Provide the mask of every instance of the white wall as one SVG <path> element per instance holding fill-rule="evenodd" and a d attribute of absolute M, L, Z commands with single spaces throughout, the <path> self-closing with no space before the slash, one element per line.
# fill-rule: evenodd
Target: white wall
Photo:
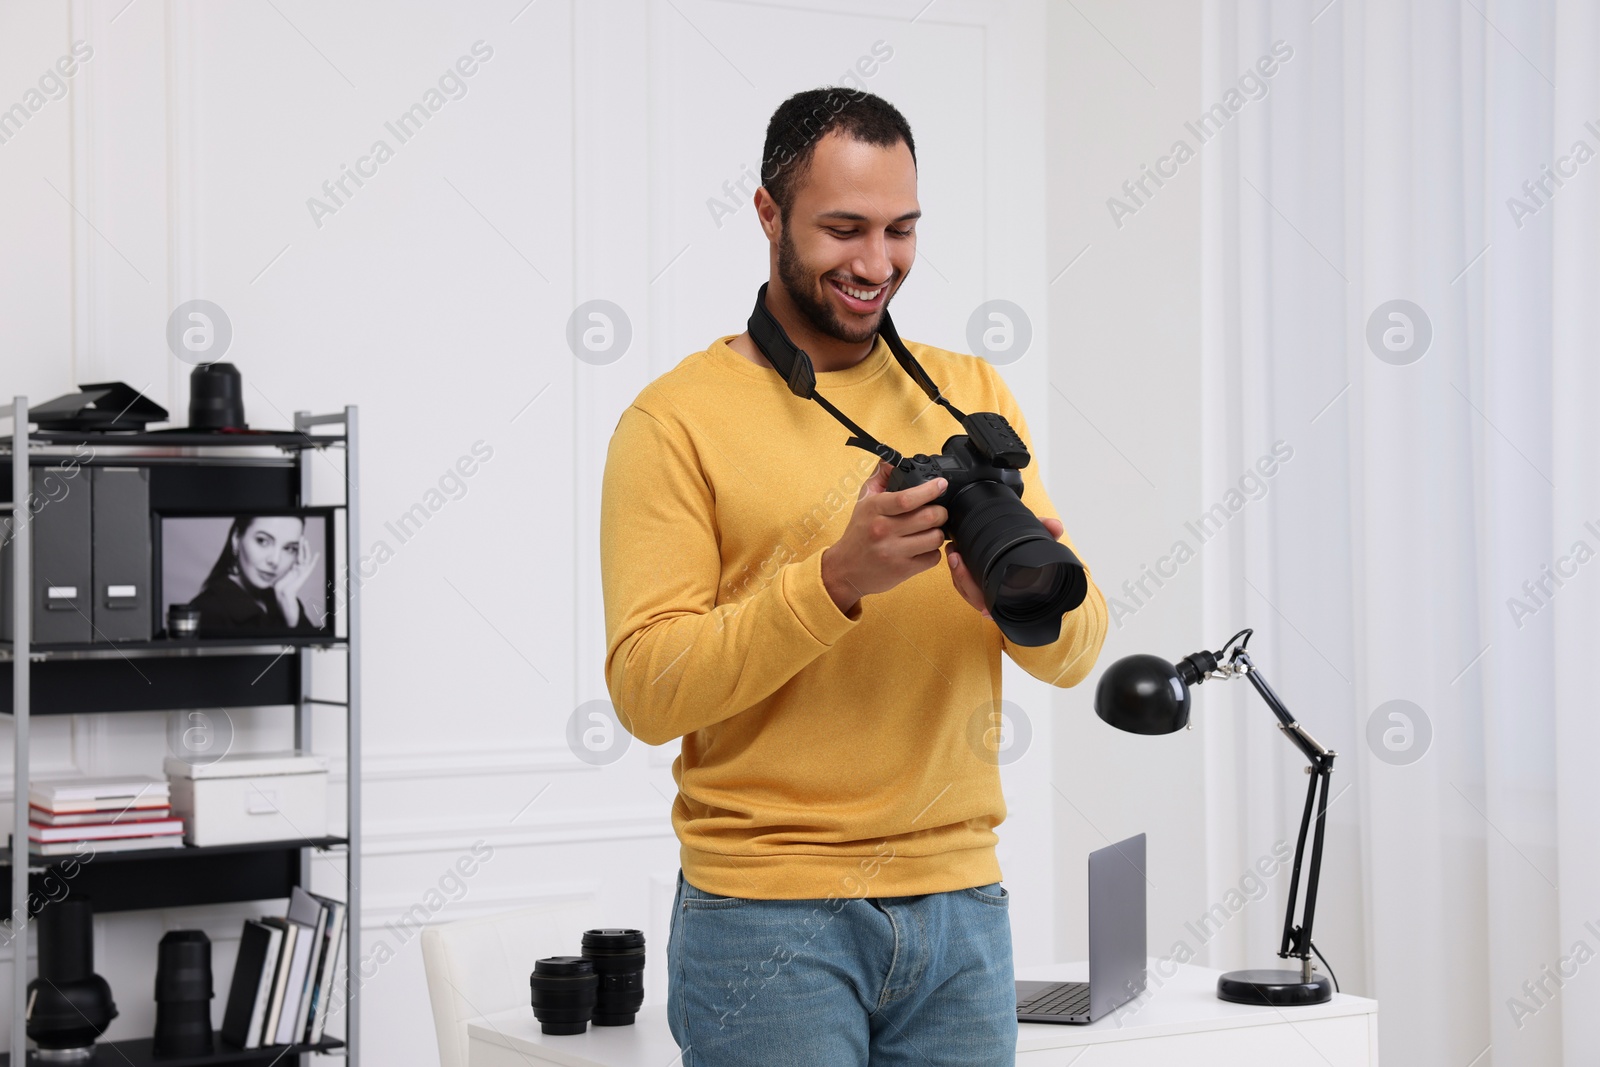
<path fill-rule="evenodd" d="M 1148 834 L 1149 951 L 1163 957 L 1182 939 L 1205 960 L 1208 947 L 1183 926 L 1205 911 L 1204 720 L 1197 716 L 1192 730 L 1155 739 L 1120 733 L 1096 718 L 1091 701 L 1102 670 L 1122 656 L 1142 651 L 1176 659 L 1227 637 L 1201 632 L 1201 562 L 1196 558 L 1159 582 L 1147 575 L 1181 538 L 1195 542 L 1184 526 L 1201 512 L 1198 348 L 1200 332 L 1200 176 L 1198 162 L 1187 163 L 1129 215 L 1112 214 L 1108 199 L 1132 202 L 1122 187 L 1168 151 L 1198 109 L 1201 10 L 1188 2 L 1136 5 L 1096 2 L 1050 7 L 1049 138 L 1050 315 L 1057 343 L 1051 353 L 1051 422 L 1055 436 L 1051 490 L 1112 609 L 1112 625 L 1094 675 L 1055 701 L 1062 723 L 1054 755 L 1059 879 L 1066 929 L 1057 941 L 1065 959 L 1087 954 L 1085 854 L 1139 831 Z"/>
<path fill-rule="evenodd" d="M 821 15 L 803 5 L 695 0 L 524 4 L 76 3 L 0 12 L 0 103 L 8 104 L 79 37 L 95 48 L 64 99 L 49 103 L 0 149 L 0 395 L 47 399 L 86 381 L 120 379 L 144 388 L 185 422 L 188 368 L 165 350 L 165 320 L 179 301 L 204 296 L 227 310 L 253 425 L 284 426 L 293 410 L 362 406 L 365 549 L 393 549 L 366 584 L 364 953 L 397 950 L 362 988 L 368 1063 L 421 1062 L 433 1039 L 417 947 L 385 928 L 480 837 L 496 851 L 439 922 L 569 893 L 596 897 L 611 923 L 643 925 L 652 944 L 651 996 L 663 996 L 667 910 L 678 853 L 668 820 L 672 744 L 596 769 L 573 758 L 564 735 L 574 708 L 605 696 L 596 527 L 600 462 L 618 412 L 648 380 L 742 322 L 767 256 L 748 205 L 717 226 L 705 203 L 758 158 L 766 116 L 789 91 L 833 81 L 882 40 L 895 52 L 866 82 L 905 110 L 920 140 L 923 258 L 895 310 L 907 336 L 957 348 L 980 301 L 1010 298 L 1032 316 L 1033 350 L 1003 371 L 1027 408 L 1054 497 L 1107 593 L 1156 557 L 1197 508 L 1198 174 L 1187 172 L 1119 231 L 1103 200 L 1163 148 L 1194 104 L 1199 16 L 1182 3 L 1135 16 L 1110 3 L 871 3 Z M 1083 952 L 1083 855 L 1112 837 L 1151 833 L 1152 949 L 1204 905 L 1199 734 L 1157 741 L 1118 736 L 1091 715 L 1092 683 L 1056 694 L 1012 668 L 1006 690 L 1033 725 L 1033 747 L 1004 771 L 1011 814 L 1000 834 L 1020 964 Z M 151 1031 L 150 972 L 160 929 L 200 925 L 215 939 L 220 1013 L 240 919 L 264 904 L 107 917 L 98 962 L 123 1008 L 112 1037 Z M 137 714 L 38 724 L 37 763 L 59 771 L 153 770 L 164 750 L 165 716 Z M 1198 576 L 1188 570 L 1110 636 L 1102 662 L 1135 650 L 1182 655 L 1200 646 Z M 624 358 L 600 368 L 573 359 L 563 340 L 568 313 L 594 297 L 625 308 L 635 337 Z M 479 440 L 494 457 L 404 545 L 384 529 Z M 384 129 L 480 40 L 494 53 L 407 144 Z M 396 151 L 318 225 L 306 203 L 382 138 Z M 242 746 L 280 747 L 289 735 L 282 708 L 239 713 Z M 321 718 L 315 743 L 337 754 L 335 722 Z M 318 870 L 320 887 L 343 893 L 340 871 Z"/>

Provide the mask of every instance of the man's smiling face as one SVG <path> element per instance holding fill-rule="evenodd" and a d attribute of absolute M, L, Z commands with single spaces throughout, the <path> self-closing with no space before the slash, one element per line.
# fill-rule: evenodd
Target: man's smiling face
<path fill-rule="evenodd" d="M 873 339 L 888 303 L 910 271 L 916 252 L 915 222 L 921 213 L 916 190 L 916 166 L 904 141 L 889 147 L 866 144 L 837 131 L 828 133 L 816 144 L 808 169 L 797 184 L 779 239 L 779 278 L 789 298 L 817 331 L 844 342 L 861 343 Z"/>

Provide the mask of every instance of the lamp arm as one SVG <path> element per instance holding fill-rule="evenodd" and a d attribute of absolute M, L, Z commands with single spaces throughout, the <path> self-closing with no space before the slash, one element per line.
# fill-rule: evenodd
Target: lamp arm
<path fill-rule="evenodd" d="M 1305 980 L 1310 981 L 1312 934 L 1325 835 L 1326 816 L 1333 763 L 1337 754 L 1319 743 L 1300 725 L 1255 666 L 1243 648 L 1234 651 L 1228 662 L 1234 671 L 1245 675 L 1279 721 L 1280 729 L 1308 760 L 1310 779 L 1297 840 L 1279 956 L 1285 958 L 1299 958 Z M 1294 922 L 1307 836 L 1312 836 L 1310 864 L 1307 872 L 1303 919 L 1298 927 Z M 1313 817 L 1316 828 L 1312 834 Z"/>
<path fill-rule="evenodd" d="M 1322 860 L 1332 765 L 1332 755 L 1324 763 L 1308 768 L 1310 778 L 1296 845 L 1279 955 L 1285 958 L 1300 958 L 1306 981 L 1310 978 L 1313 928 Z M 1297 927 L 1294 921 L 1307 837 L 1313 823 L 1313 815 L 1315 820 L 1309 869 L 1307 873 L 1302 923 Z"/>
<path fill-rule="evenodd" d="M 1317 741 L 1300 725 L 1253 663 L 1247 652 L 1241 649 L 1234 652 L 1230 662 L 1236 672 L 1244 674 L 1280 722 L 1280 728 L 1315 767 L 1321 760 L 1334 755 Z"/>

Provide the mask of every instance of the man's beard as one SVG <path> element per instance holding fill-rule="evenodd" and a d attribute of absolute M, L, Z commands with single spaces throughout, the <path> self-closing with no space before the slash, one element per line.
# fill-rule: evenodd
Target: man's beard
<path fill-rule="evenodd" d="M 850 325 L 841 320 L 831 304 L 818 298 L 812 288 L 813 276 L 801 260 L 785 225 L 780 235 L 779 252 L 779 280 L 789 298 L 815 330 L 834 339 L 849 343 L 862 343 L 874 339 L 880 321 L 894 292 L 887 293 L 884 305 L 868 324 Z"/>

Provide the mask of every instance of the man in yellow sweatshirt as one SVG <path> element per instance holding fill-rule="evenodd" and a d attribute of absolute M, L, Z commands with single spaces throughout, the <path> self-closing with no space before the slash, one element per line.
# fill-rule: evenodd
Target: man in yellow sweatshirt
<path fill-rule="evenodd" d="M 1064 687 L 1088 675 L 1106 634 L 1106 603 L 1093 581 L 1052 644 L 1025 648 L 1008 640 L 985 611 L 982 589 L 945 538 L 940 481 L 887 492 L 888 464 L 846 441 L 849 433 L 819 405 L 796 396 L 747 333 L 721 337 L 648 385 L 619 419 L 605 465 L 601 529 L 609 691 L 624 728 L 651 746 L 681 738 L 672 819 L 682 850 L 669 947 L 669 1023 L 690 1067 L 930 1063 L 982 1067 L 1013 1063 L 1016 1038 L 1010 924 L 994 845 L 1006 810 L 992 737 L 1005 653 L 1034 677 Z M 914 264 L 919 207 L 912 131 L 895 107 L 866 92 L 839 88 L 804 91 L 783 103 L 769 122 L 755 213 L 771 245 L 766 307 L 816 367 L 816 390 L 874 436 L 905 453 L 935 454 L 960 427 L 901 370 L 878 331 L 886 306 Z M 1000 412 L 1027 442 L 1027 421 L 1002 379 L 985 359 L 905 342 L 947 399 L 964 410 Z M 1056 539 L 1070 545 L 1035 461 L 1022 471 L 1023 501 Z"/>

